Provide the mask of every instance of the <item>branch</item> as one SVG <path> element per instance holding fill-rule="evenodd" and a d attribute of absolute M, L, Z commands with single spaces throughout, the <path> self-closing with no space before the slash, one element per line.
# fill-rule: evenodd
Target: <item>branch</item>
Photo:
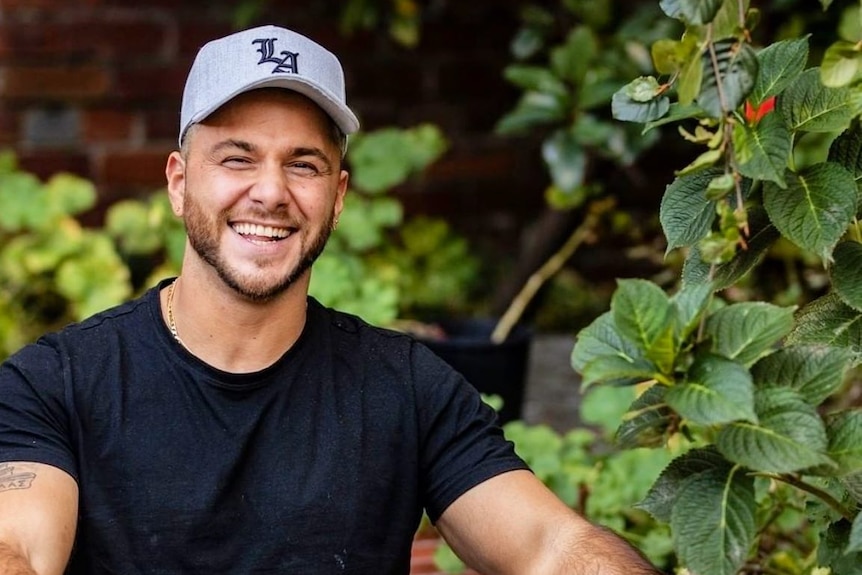
<path fill-rule="evenodd" d="M 852 523 L 856 514 L 851 510 L 846 508 L 836 499 L 830 494 L 824 490 L 810 484 L 795 476 L 787 474 L 755 473 L 757 475 L 785 483 L 810 494 L 818 498 L 843 517 Z"/>
<path fill-rule="evenodd" d="M 527 307 L 543 284 L 561 269 L 566 262 L 583 242 L 591 235 L 599 223 L 601 216 L 612 209 L 616 203 L 612 197 L 592 202 L 583 221 L 573 232 L 563 246 L 556 252 L 535 272 L 531 275 L 525 284 L 512 301 L 498 322 L 491 336 L 491 341 L 496 344 L 505 341 L 511 331 L 518 322 Z"/>

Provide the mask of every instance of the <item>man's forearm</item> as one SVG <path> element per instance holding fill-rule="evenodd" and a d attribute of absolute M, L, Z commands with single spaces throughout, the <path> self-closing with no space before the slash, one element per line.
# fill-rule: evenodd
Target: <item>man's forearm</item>
<path fill-rule="evenodd" d="M 593 525 L 592 529 L 578 537 L 578 542 L 568 559 L 570 566 L 563 572 L 580 575 L 662 575 L 660 571 L 637 549 L 611 530 L 601 526 Z"/>
<path fill-rule="evenodd" d="M 16 551 L 10 546 L 0 541 L 0 575 L 37 575 L 30 565 L 28 560 L 22 555 Z"/>

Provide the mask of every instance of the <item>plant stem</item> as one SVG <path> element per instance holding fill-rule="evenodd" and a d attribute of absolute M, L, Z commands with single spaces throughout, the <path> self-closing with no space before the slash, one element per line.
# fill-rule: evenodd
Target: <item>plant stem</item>
<path fill-rule="evenodd" d="M 561 268 L 577 249 L 592 233 L 597 226 L 602 215 L 612 209 L 616 201 L 611 197 L 591 202 L 584 219 L 569 237 L 562 247 L 549 258 L 537 271 L 533 273 L 509 305 L 495 327 L 491 335 L 491 341 L 496 344 L 505 341 L 511 331 L 521 318 L 526 308 L 535 296 L 543 284 Z"/>
<path fill-rule="evenodd" d="M 856 515 L 852 511 L 846 508 L 828 492 L 804 481 L 798 477 L 788 474 L 757 473 L 757 475 L 786 483 L 818 498 L 828 505 L 832 509 L 852 523 Z"/>

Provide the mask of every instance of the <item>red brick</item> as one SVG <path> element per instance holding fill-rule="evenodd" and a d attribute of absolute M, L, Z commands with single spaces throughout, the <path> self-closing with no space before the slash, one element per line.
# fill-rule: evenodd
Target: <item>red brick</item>
<path fill-rule="evenodd" d="M 18 141 L 20 134 L 20 128 L 21 122 L 19 113 L 9 110 L 2 109 L 0 112 L 0 145 L 5 146 L 12 146 Z"/>
<path fill-rule="evenodd" d="M 38 151 L 18 151 L 19 164 L 24 170 L 34 174 L 42 180 L 47 180 L 50 176 L 61 172 L 72 173 L 92 180 L 92 176 L 89 160 L 84 153 L 56 150 Z"/>
<path fill-rule="evenodd" d="M 131 139 L 135 127 L 136 117 L 133 112 L 113 109 L 91 109 L 82 111 L 82 130 L 84 139 L 88 143 L 98 143 L 114 141 L 127 141 Z"/>
<path fill-rule="evenodd" d="M 106 71 L 98 66 L 85 65 L 81 66 L 12 66 L 0 67 L 0 85 L 2 89 L 1 98 L 15 99 L 56 100 L 94 98 L 108 94 L 109 88 L 109 79 Z"/>
<path fill-rule="evenodd" d="M 174 141 L 178 138 L 180 111 L 180 107 L 181 103 L 179 97 L 177 99 L 163 108 L 146 110 L 144 114 L 144 127 L 146 138 L 151 141 L 155 140 L 159 141 L 163 140 Z"/>
<path fill-rule="evenodd" d="M 150 20 L 104 20 L 94 21 L 9 23 L 0 26 L 0 57 L 58 59 L 69 61 L 94 60 L 121 60 L 125 63 L 139 61 L 150 61 L 164 53 L 167 34 L 167 25 Z"/>
<path fill-rule="evenodd" d="M 154 100 L 161 99 L 171 102 L 180 102 L 183 88 L 188 69 L 185 65 L 177 65 L 173 64 L 168 66 L 155 66 L 124 68 L 117 71 L 116 76 L 117 89 L 115 94 L 127 101 L 144 102 L 150 105 Z"/>
<path fill-rule="evenodd" d="M 165 148 L 120 152 L 110 152 L 102 159 L 100 182 L 108 186 L 130 186 L 158 188 L 165 185 L 165 165 L 170 149 Z"/>

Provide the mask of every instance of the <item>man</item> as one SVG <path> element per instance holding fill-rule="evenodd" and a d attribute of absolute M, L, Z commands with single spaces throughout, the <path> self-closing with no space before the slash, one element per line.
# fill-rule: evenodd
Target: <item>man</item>
<path fill-rule="evenodd" d="M 302 35 L 271 26 L 244 31 L 204 45 L 191 68 L 183 96 L 178 150 L 168 156 L 166 175 L 172 208 L 185 222 L 189 242 L 179 278 L 165 281 L 139 299 L 42 338 L 0 366 L 0 575 L 115 574 L 408 573 L 412 538 L 424 509 L 456 551 L 482 574 L 579 574 L 632 575 L 656 573 L 630 545 L 576 515 L 537 480 L 515 454 L 474 389 L 433 354 L 404 335 L 371 327 L 356 318 L 325 308 L 307 296 L 311 266 L 341 214 L 349 176 L 341 164 L 347 138 L 359 125 L 346 103 L 341 65 L 331 53 Z"/>

